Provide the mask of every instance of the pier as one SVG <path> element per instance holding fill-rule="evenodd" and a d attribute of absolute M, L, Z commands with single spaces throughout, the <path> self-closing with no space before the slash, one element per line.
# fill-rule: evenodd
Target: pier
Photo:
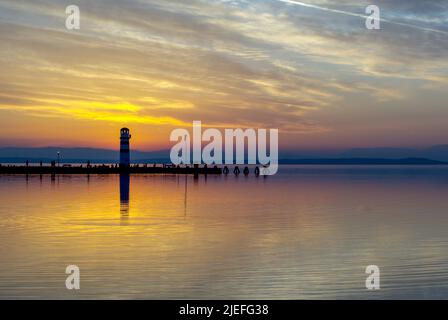
<path fill-rule="evenodd" d="M 120 174 L 124 173 L 133 174 L 191 174 L 195 175 L 216 174 L 222 174 L 222 169 L 216 166 L 214 167 L 199 166 L 195 167 L 185 166 L 183 167 L 171 165 L 132 165 L 128 167 L 122 167 L 115 165 L 81 165 L 45 166 L 8 165 L 0 165 L 0 174 Z"/>

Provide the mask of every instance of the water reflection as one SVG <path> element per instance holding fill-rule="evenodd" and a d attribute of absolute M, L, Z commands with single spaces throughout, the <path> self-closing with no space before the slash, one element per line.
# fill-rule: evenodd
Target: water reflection
<path fill-rule="evenodd" d="M 448 167 L 293 166 L 282 167 L 278 175 L 263 180 L 251 174 L 246 178 L 229 175 L 203 177 L 164 175 L 95 175 L 29 176 L 28 182 L 25 175 L 0 175 L 0 298 L 74 298 L 74 293 L 65 289 L 65 266 L 76 263 L 82 270 L 81 290 L 75 294 L 77 298 L 231 299 L 250 299 L 351 298 L 360 299 L 383 298 L 448 298 L 448 201 Z M 381 290 L 374 292 L 365 290 L 365 267 L 372 264 L 379 265 L 381 272 Z"/>
<path fill-rule="evenodd" d="M 121 225 L 127 225 L 129 221 L 129 201 L 130 179 L 130 175 L 128 174 L 120 174 L 120 221 Z"/>
<path fill-rule="evenodd" d="M 187 213 L 187 190 L 188 184 L 187 175 L 185 175 L 185 185 L 184 202 L 184 217 L 186 217 Z"/>

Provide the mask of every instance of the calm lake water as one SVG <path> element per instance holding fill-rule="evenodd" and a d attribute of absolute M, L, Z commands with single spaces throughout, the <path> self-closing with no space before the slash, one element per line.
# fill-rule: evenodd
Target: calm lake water
<path fill-rule="evenodd" d="M 278 175 L 270 177 L 216 176 L 201 177 L 195 182 L 191 176 L 160 175 L 104 176 L 34 176 L 0 175 L 0 298 L 39 298 L 74 299 L 78 298 L 187 299 L 213 298 L 270 299 L 321 299 L 448 298 L 448 166 L 281 166 Z M 381 269 L 381 290 L 369 291 L 365 289 L 365 267 L 374 264 Z M 79 266 L 81 273 L 81 289 L 77 291 L 65 289 L 65 267 L 71 264 Z"/>

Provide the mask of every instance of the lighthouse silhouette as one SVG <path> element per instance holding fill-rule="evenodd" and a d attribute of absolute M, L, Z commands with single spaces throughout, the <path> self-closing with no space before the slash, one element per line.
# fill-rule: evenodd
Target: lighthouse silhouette
<path fill-rule="evenodd" d="M 120 168 L 128 168 L 130 165 L 130 150 L 129 141 L 131 137 L 129 128 L 122 128 L 120 131 Z"/>

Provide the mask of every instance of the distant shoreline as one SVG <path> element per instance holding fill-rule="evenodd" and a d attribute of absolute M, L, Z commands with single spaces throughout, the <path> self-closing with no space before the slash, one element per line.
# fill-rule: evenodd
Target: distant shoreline
<path fill-rule="evenodd" d="M 281 164 L 286 164 L 309 165 L 448 165 L 448 162 L 444 162 L 440 161 L 423 158 L 412 158 L 394 159 L 372 158 L 340 158 L 336 159 L 293 159 L 289 160 L 285 159 L 278 162 Z"/>
<path fill-rule="evenodd" d="M 448 162 L 439 161 L 425 158 L 406 158 L 398 159 L 376 158 L 317 158 L 315 159 L 279 159 L 279 165 L 290 165 L 448 165 Z M 19 158 L 0 158 L 0 164 L 4 166 L 13 165 L 21 166 L 26 164 L 27 159 L 29 162 L 30 166 L 34 166 L 39 165 L 41 160 L 45 166 L 56 159 L 39 159 L 29 158 L 31 159 Z M 115 164 L 119 161 L 115 161 L 108 159 L 94 159 L 90 160 L 80 159 L 64 159 L 59 163 L 64 164 L 86 164 L 88 160 L 92 164 L 104 164 L 108 165 Z M 150 165 L 157 164 L 168 164 L 172 162 L 168 159 L 147 159 L 131 161 L 133 164 L 138 164 L 142 165 L 146 164 Z"/>

